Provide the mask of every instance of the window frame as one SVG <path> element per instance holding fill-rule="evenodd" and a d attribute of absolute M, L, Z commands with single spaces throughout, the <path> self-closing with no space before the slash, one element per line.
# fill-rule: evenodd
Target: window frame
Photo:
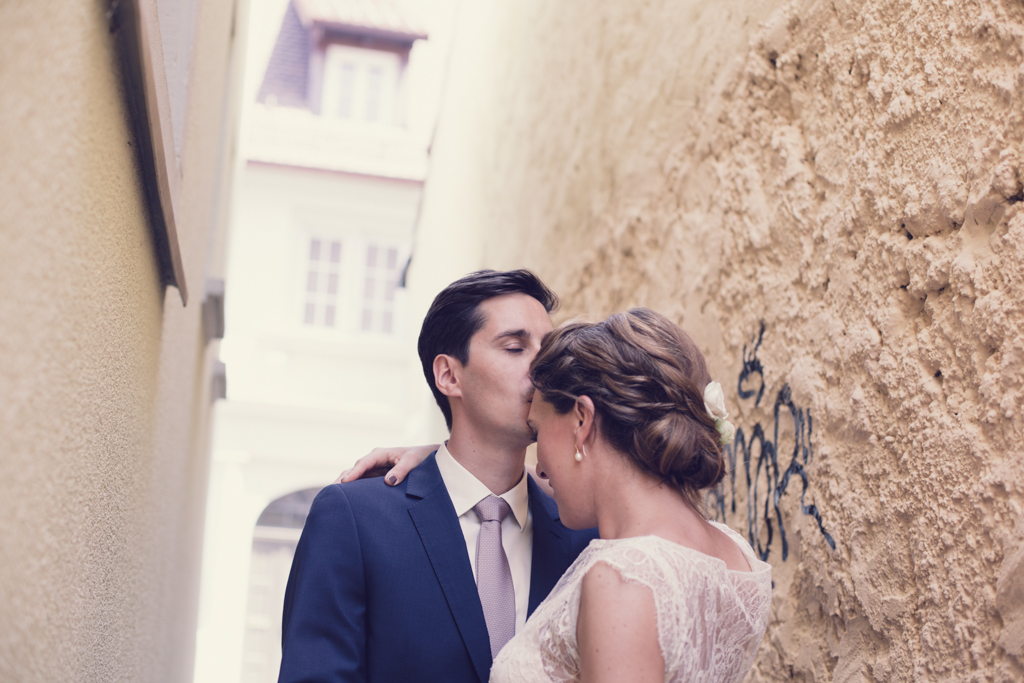
<path fill-rule="evenodd" d="M 341 42 L 328 42 L 324 47 L 320 115 L 356 125 L 392 127 L 399 126 L 403 118 L 400 111 L 402 80 L 404 65 L 403 55 L 391 50 L 349 45 Z M 341 75 L 346 64 L 351 64 L 353 68 L 352 88 L 350 95 L 350 114 L 345 117 L 340 116 L 338 109 L 341 92 L 340 87 Z M 377 102 L 378 116 L 373 119 L 368 118 L 370 72 L 375 69 L 379 70 L 381 78 Z"/>
<path fill-rule="evenodd" d="M 345 298 L 349 284 L 347 280 L 351 275 L 350 241 L 339 235 L 318 231 L 307 231 L 304 237 L 304 256 L 302 262 L 302 288 L 300 314 L 300 323 L 304 328 L 332 332 L 344 331 L 344 323 L 346 311 Z M 329 273 L 331 261 L 328 251 L 335 243 L 339 246 L 339 259 L 336 263 L 336 290 L 333 295 L 328 292 L 321 291 L 319 281 L 316 291 L 313 295 L 314 314 L 312 323 L 306 320 L 306 313 L 310 303 L 309 276 L 312 264 L 311 247 L 314 240 L 321 241 L 320 249 L 322 255 L 318 260 L 318 281 L 320 276 Z M 330 305 L 324 303 L 329 297 L 333 297 L 334 311 L 334 320 L 332 325 L 327 325 L 320 314 L 322 306 Z"/>
<path fill-rule="evenodd" d="M 361 283 L 357 321 L 357 332 L 362 335 L 373 335 L 391 337 L 398 335 L 399 292 L 402 272 L 404 265 L 402 247 L 392 240 L 367 238 L 363 241 Z M 394 281 L 390 305 L 391 325 L 389 330 L 379 329 L 372 324 L 378 320 L 377 316 L 386 311 L 377 306 L 383 300 L 375 295 L 368 302 L 375 305 L 371 310 L 371 326 L 368 330 L 364 326 L 368 300 L 366 294 L 366 285 L 372 268 L 374 275 L 374 286 L 387 286 L 388 280 L 376 277 L 391 270 L 386 265 L 380 265 L 379 259 L 385 259 L 388 251 L 395 251 Z M 376 248 L 375 265 L 371 266 L 368 261 L 370 247 Z"/>
<path fill-rule="evenodd" d="M 397 340 L 405 329 L 403 317 L 405 304 L 402 297 L 401 274 L 409 257 L 411 245 L 397 237 L 368 233 L 357 230 L 341 230 L 310 226 L 299 231 L 293 239 L 293 270 L 291 294 L 285 299 L 288 309 L 287 318 L 295 330 L 305 337 L 312 338 L 344 340 L 349 342 Z M 341 244 L 335 325 L 331 327 L 324 325 L 316 314 L 312 324 L 304 322 L 308 293 L 308 279 L 311 241 L 315 239 L 322 240 L 321 249 L 326 249 L 330 243 L 336 241 Z M 391 305 L 392 327 L 390 333 L 375 328 L 364 330 L 362 324 L 365 301 L 365 283 L 369 270 L 366 262 L 368 248 L 373 244 L 385 255 L 390 248 L 396 251 L 396 284 L 394 298 Z"/>

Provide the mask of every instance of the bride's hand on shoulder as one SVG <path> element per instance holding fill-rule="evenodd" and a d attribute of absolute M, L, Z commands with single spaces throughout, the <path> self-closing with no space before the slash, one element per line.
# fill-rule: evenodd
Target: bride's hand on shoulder
<path fill-rule="evenodd" d="M 386 484 L 394 486 L 403 481 L 410 471 L 419 465 L 434 451 L 438 449 L 438 443 L 424 446 L 404 447 L 375 448 L 368 454 L 359 459 L 352 467 L 342 472 L 333 483 L 337 484 L 350 482 L 362 478 L 374 477 L 384 475 Z"/>
<path fill-rule="evenodd" d="M 624 581 L 616 570 L 604 562 L 596 562 L 583 577 L 577 625 L 578 650 L 580 655 L 581 683 L 664 682 L 664 661 L 658 641 L 657 618 L 653 594 L 648 587 Z"/>

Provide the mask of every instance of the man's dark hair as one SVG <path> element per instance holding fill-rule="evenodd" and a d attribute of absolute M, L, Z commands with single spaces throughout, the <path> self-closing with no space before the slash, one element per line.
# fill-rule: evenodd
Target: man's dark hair
<path fill-rule="evenodd" d="M 471 338 L 486 322 L 478 306 L 485 300 L 507 294 L 519 293 L 528 295 L 540 302 L 549 313 L 558 307 L 558 297 L 530 270 L 520 269 L 510 271 L 481 270 L 468 275 L 452 283 L 436 296 L 424 319 L 418 341 L 418 351 L 425 377 L 450 430 L 452 426 L 452 413 L 448 398 L 436 386 L 433 370 L 434 359 L 441 354 L 452 356 L 465 365 L 469 360 L 469 347 Z"/>

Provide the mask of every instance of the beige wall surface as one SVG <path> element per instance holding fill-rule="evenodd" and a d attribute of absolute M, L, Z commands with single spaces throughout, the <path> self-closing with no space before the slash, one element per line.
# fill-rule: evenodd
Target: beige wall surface
<path fill-rule="evenodd" d="M 880 0 L 815 0 L 799 3 L 630 2 L 558 3 L 531 1 L 491 3 L 497 16 L 487 58 L 495 67 L 475 159 L 484 196 L 476 219 L 487 226 L 482 252 L 489 267 L 534 267 L 564 298 L 563 314 L 605 314 L 634 305 L 649 305 L 680 321 L 704 346 L 749 449 L 737 448 L 735 472 L 711 510 L 751 537 L 775 568 L 771 625 L 749 680 L 1017 681 L 1024 677 L 1024 200 L 1021 187 L 1024 130 L 1024 5 L 1008 0 L 887 2 Z"/>
<path fill-rule="evenodd" d="M 191 679 L 201 526 L 206 479 L 209 368 L 215 349 L 205 347 L 200 322 L 203 282 L 215 268 L 220 205 L 230 150 L 225 124 L 231 122 L 232 2 L 202 2 L 190 86 L 178 228 L 191 296 L 187 309 L 176 292 L 160 285 L 117 47 L 107 16 L 110 3 L 93 0 L 0 2 L 0 301 L 0 642 L 0 681 L 183 681 Z"/>

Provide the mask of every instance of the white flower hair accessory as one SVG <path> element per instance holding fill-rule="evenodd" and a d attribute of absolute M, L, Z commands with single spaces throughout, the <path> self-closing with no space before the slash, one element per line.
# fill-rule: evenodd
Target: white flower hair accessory
<path fill-rule="evenodd" d="M 725 408 L 725 400 L 723 391 L 720 383 L 713 381 L 706 386 L 703 396 L 706 408 L 711 415 L 715 418 L 717 431 L 719 432 L 721 445 L 727 445 L 732 442 L 736 430 L 734 425 L 726 419 L 729 415 Z"/>

